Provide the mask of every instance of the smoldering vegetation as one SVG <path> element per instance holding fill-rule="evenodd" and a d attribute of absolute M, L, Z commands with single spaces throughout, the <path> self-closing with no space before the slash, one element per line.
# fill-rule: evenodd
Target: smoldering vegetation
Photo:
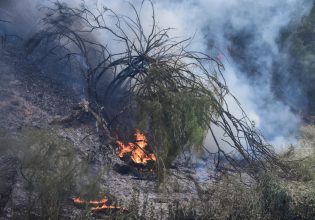
<path fill-rule="evenodd" d="M 305 92 L 303 94 L 299 80 L 291 81 L 287 67 L 291 63 L 285 49 L 280 49 L 278 42 L 284 29 L 288 28 L 293 30 L 301 20 L 303 16 L 309 13 L 312 2 L 308 0 L 302 4 L 298 1 L 258 4 L 240 1 L 236 3 L 211 1 L 200 1 L 193 3 L 186 1 L 175 2 L 161 1 L 155 4 L 159 11 L 157 17 L 161 26 L 174 27 L 170 34 L 176 37 L 195 36 L 192 48 L 199 51 L 210 53 L 212 57 L 217 57 L 225 66 L 225 77 L 230 89 L 236 96 L 251 119 L 255 122 L 255 126 L 260 129 L 267 140 L 275 144 L 280 149 L 287 145 L 296 141 L 301 115 L 307 115 L 308 103 L 312 103 Z M 10 3 L 3 1 L 4 20 L 11 20 L 15 23 L 14 28 L 3 25 L 6 34 L 15 34 L 21 37 L 26 41 L 37 31 L 44 27 L 40 20 L 43 16 L 44 11 L 39 9 L 52 3 L 44 2 L 38 2 Z M 78 90 L 82 98 L 85 90 L 80 74 L 75 74 L 85 68 L 81 59 L 77 57 L 80 68 L 76 64 L 70 67 L 75 69 L 71 71 L 65 60 L 61 60 L 59 55 L 53 59 L 47 56 L 43 66 L 51 77 L 55 77 L 64 82 L 75 82 L 73 86 Z M 109 8 L 119 10 L 121 14 L 127 14 L 128 9 L 127 5 L 113 2 L 106 2 Z M 100 35 L 96 36 L 88 35 L 95 41 L 105 43 L 107 36 Z M 86 4 L 95 10 L 97 3 L 92 1 Z M 177 16 L 172 16 L 170 12 L 173 8 L 178 8 Z M 78 1 L 64 1 L 71 5 L 79 5 Z M 148 19 L 143 19 L 145 28 L 150 26 Z M 284 14 L 279 11 L 279 5 L 287 9 Z M 240 110 L 233 106 L 234 112 L 235 115 L 240 114 Z M 294 104 L 302 107 L 303 111 L 294 109 Z M 145 9 L 142 15 L 148 17 L 149 10 Z M 196 15 L 192 17 L 184 16 L 189 12 Z M 202 19 L 197 16 L 198 14 L 207 14 Z M 38 55 L 39 57 L 47 52 L 41 51 Z M 227 13 L 218 13 L 213 11 L 223 11 Z M 140 2 L 134 2 L 139 7 Z M 53 48 L 54 44 L 46 48 Z M 287 120 L 293 122 L 288 125 Z M 56 71 L 61 77 L 56 76 Z M 283 82 L 277 83 L 278 79 Z M 11 16 L 16 14 L 20 16 Z M 233 105 L 233 101 L 229 104 Z"/>
<path fill-rule="evenodd" d="M 53 82 L 73 95 L 73 111 L 64 112 L 48 123 L 37 122 L 36 129 L 25 133 L 25 129 L 10 122 L 9 131 L 18 134 L 15 139 L 6 135 L 2 138 L 5 144 L 16 146 L 18 153 L 10 150 L 2 154 L 13 154 L 18 162 L 18 182 L 26 187 L 21 191 L 28 196 L 29 201 L 24 210 L 30 218 L 64 218 L 76 208 L 84 210 L 75 217 L 86 218 L 111 217 L 121 219 L 161 218 L 178 219 L 275 219 L 309 219 L 313 214 L 313 194 L 307 191 L 306 196 L 299 190 L 293 190 L 295 182 L 303 189 L 309 189 L 313 185 L 312 150 L 308 148 L 307 159 L 298 157 L 301 149 L 288 148 L 287 140 L 297 143 L 296 136 L 299 131 L 300 113 L 307 114 L 311 113 L 307 97 L 298 101 L 303 92 L 293 93 L 294 88 L 300 88 L 302 81 L 294 81 L 284 90 L 290 70 L 290 55 L 297 51 L 294 39 L 300 37 L 300 33 L 311 7 L 311 1 L 300 4 L 296 1 L 281 2 L 286 13 L 281 13 L 279 3 L 268 2 L 259 4 L 239 2 L 217 1 L 191 1 L 162 2 L 141 1 L 130 4 L 109 1 L 106 6 L 92 1 L 80 4 L 75 1 L 53 2 L 26 2 L 1 1 L 0 31 L 2 44 L 3 65 L 9 70 L 10 59 L 24 71 L 14 73 L 18 79 L 45 78 L 47 83 Z M 115 186 L 105 187 L 106 174 L 93 175 L 90 189 L 82 189 L 84 167 L 81 162 L 87 160 L 86 166 L 103 167 L 112 173 L 114 160 L 121 159 L 125 165 L 116 165 L 128 173 L 130 169 L 139 181 L 152 181 L 158 184 L 153 203 L 146 192 L 136 188 L 132 197 L 125 201 L 119 201 L 122 194 Z M 81 145 L 92 133 L 99 137 L 86 155 L 80 147 L 75 149 L 59 135 L 69 132 L 64 126 L 70 126 L 75 130 L 78 122 L 83 126 L 90 126 L 90 133 L 78 132 Z M 170 198 L 166 191 L 182 195 L 189 194 L 189 201 L 182 205 L 179 197 Z M 186 13 L 206 14 L 205 8 L 212 8 L 213 12 L 208 16 L 191 19 Z M 281 155 L 277 154 L 268 141 L 286 146 Z M 34 113 L 42 111 L 25 109 L 24 115 L 31 118 L 29 123 L 34 124 Z M 193 193 L 181 191 L 184 181 L 193 184 Z M 198 169 L 206 172 L 213 180 L 204 184 Z M 168 206 L 157 210 L 153 207 L 161 198 Z M 306 127 L 302 134 L 312 136 L 311 127 Z M 133 136 L 134 129 L 143 136 L 141 140 Z M 51 129 L 51 124 L 57 124 L 58 135 Z M 14 206 L 15 217 L 24 215 Z M 15 88 L 21 85 L 6 76 Z M 172 18 L 166 28 L 163 24 L 165 18 Z M 175 18 L 172 11 L 176 6 L 179 10 Z M 6 99 L 0 104 L 7 108 L 9 103 Z M 76 136 L 71 135 L 71 142 L 77 143 Z M 224 11 L 225 15 L 215 13 L 216 9 Z M 69 198 L 75 194 L 81 197 L 73 197 L 69 206 Z M 174 23 L 178 29 L 167 28 Z M 295 106 L 300 104 L 303 108 L 296 110 Z M 110 190 L 115 191 L 117 196 L 111 195 Z M 27 68 L 37 73 L 29 74 Z M 179 169 L 186 166 L 188 170 L 183 171 Z M 192 31 L 192 26 L 201 28 Z M 225 208 L 227 202 L 233 205 Z M 300 89 L 305 93 L 310 89 Z M 8 97 L 17 95 L 13 92 Z"/>
<path fill-rule="evenodd" d="M 222 65 L 219 61 L 204 53 L 191 51 L 186 43 L 190 39 L 185 39 L 177 42 L 167 35 L 171 28 L 158 28 L 156 21 L 154 8 L 152 8 L 152 25 L 149 30 L 141 21 L 141 9 L 154 4 L 150 3 L 141 5 L 139 12 L 133 4 L 129 6 L 132 10 L 135 18 L 128 16 L 120 15 L 108 8 L 98 9 L 89 9 L 88 6 L 70 7 L 62 3 L 56 3 L 49 7 L 43 7 L 42 12 L 45 16 L 38 31 L 23 43 L 27 55 L 34 59 L 34 63 L 41 63 L 47 59 L 48 63 L 54 60 L 61 61 L 60 65 L 74 67 L 74 72 L 84 80 L 83 87 L 87 105 L 92 105 L 88 109 L 98 114 L 97 120 L 105 130 L 106 136 L 115 131 L 120 136 L 125 135 L 126 129 L 135 127 L 137 124 L 149 133 L 153 145 L 159 146 L 157 153 L 161 154 L 162 164 L 169 166 L 171 159 L 177 156 L 179 152 L 192 147 L 207 151 L 217 168 L 223 168 L 222 161 L 227 161 L 235 168 L 243 166 L 243 162 L 266 169 L 267 167 L 262 160 L 277 166 L 282 166 L 277 157 L 255 128 L 235 99 L 226 87 L 224 77 L 221 72 Z M 114 45 L 109 46 L 95 37 L 97 33 L 109 39 L 110 44 L 117 42 L 117 49 Z M 207 147 L 203 147 L 203 140 L 207 130 L 212 139 Z M 229 106 L 231 102 L 240 111 L 237 117 L 230 113 Z M 69 76 L 63 78 L 62 72 L 57 77 L 65 82 L 69 81 Z M 58 69 L 53 69 L 49 71 L 58 71 Z M 45 57 L 39 58 L 43 53 Z M 251 169 L 251 165 L 245 169 Z M 188 104 L 193 101 L 193 105 Z"/>

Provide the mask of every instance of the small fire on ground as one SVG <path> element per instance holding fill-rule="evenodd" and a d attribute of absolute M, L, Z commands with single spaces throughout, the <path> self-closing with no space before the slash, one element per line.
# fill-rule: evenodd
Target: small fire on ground
<path fill-rule="evenodd" d="M 107 205 L 108 200 L 105 196 L 103 199 L 97 200 L 84 200 L 78 197 L 72 199 L 74 203 L 74 204 L 79 205 L 89 206 L 91 211 L 94 212 L 100 212 L 110 210 L 116 209 L 114 210 L 121 209 L 121 207 L 112 205 Z"/>
<path fill-rule="evenodd" d="M 151 153 L 147 153 L 146 149 L 148 145 L 147 137 L 137 129 L 134 134 L 135 140 L 134 142 L 129 142 L 126 144 L 121 141 L 117 140 L 116 143 L 118 145 L 119 149 L 117 153 L 117 157 L 123 158 L 125 155 L 130 154 L 130 157 L 134 163 L 139 164 L 146 165 L 150 161 L 156 162 L 156 158 L 155 154 Z"/>

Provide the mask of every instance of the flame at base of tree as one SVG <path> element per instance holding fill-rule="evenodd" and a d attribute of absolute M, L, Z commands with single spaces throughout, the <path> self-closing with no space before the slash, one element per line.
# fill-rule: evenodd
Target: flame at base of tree
<path fill-rule="evenodd" d="M 126 154 L 130 154 L 130 157 L 134 163 L 139 164 L 146 165 L 150 161 L 156 162 L 156 158 L 155 154 L 151 153 L 152 154 L 147 153 L 146 150 L 148 143 L 146 136 L 137 129 L 134 135 L 136 141 L 132 142 L 128 142 L 128 144 L 125 144 L 121 141 L 117 140 L 116 143 L 118 145 L 119 149 L 117 153 L 117 157 L 123 158 Z"/>
<path fill-rule="evenodd" d="M 220 61 L 222 57 L 214 58 L 207 54 L 199 51 L 193 51 L 189 50 L 190 38 L 177 41 L 168 35 L 171 28 L 162 28 L 157 25 L 154 6 L 152 0 L 142 2 L 148 2 L 151 6 L 152 20 L 149 31 L 143 31 L 148 21 L 142 22 L 141 6 L 138 10 L 132 3 L 130 8 L 135 14 L 127 19 L 111 10 L 90 10 L 85 4 L 81 4 L 79 8 L 73 8 L 59 2 L 52 7 L 47 9 L 49 13 L 43 20 L 43 28 L 25 43 L 30 52 L 45 45 L 49 50 L 49 44 L 44 43 L 52 41 L 56 43 L 56 47 L 48 55 L 55 57 L 57 53 L 61 55 L 60 59 L 68 58 L 69 66 L 72 61 L 77 61 L 78 56 L 87 62 L 87 68 L 82 68 L 82 75 L 86 80 L 85 85 L 88 92 L 88 98 L 96 101 L 97 111 L 92 111 L 87 104 L 80 107 L 86 112 L 90 112 L 102 126 L 105 134 L 111 143 L 112 139 L 105 118 L 97 114 L 115 106 L 110 103 L 125 102 L 126 96 L 116 96 L 122 87 L 130 96 L 124 106 L 123 112 L 134 112 L 136 103 L 140 114 L 144 113 L 144 120 L 150 118 L 150 130 L 156 134 L 156 140 L 160 141 L 159 151 L 163 153 L 163 158 L 167 167 L 182 150 L 185 145 L 202 148 L 211 158 L 216 167 L 223 167 L 228 162 L 235 172 L 244 171 L 255 178 L 258 170 L 268 171 L 277 167 L 285 172 L 291 168 L 278 156 L 271 146 L 267 143 L 243 110 L 237 99 L 230 93 L 223 75 L 224 66 Z M 147 145 L 146 139 L 137 139 L 141 141 L 126 144 L 120 141 L 115 141 L 119 147 L 118 156 L 122 158 L 127 154 L 135 164 L 145 165 L 156 161 L 155 155 L 146 153 L 144 149 Z M 121 49 L 117 51 L 111 51 L 107 44 L 91 40 L 95 34 L 113 35 L 112 41 L 120 42 Z M 207 132 L 214 142 L 217 151 L 211 152 L 203 146 L 204 136 Z M 113 71 L 113 78 L 107 83 L 105 91 L 96 89 L 101 85 L 105 86 L 103 80 L 108 71 Z M 111 17 L 121 25 L 108 25 L 105 19 L 99 19 L 107 16 Z M 241 117 L 235 116 L 231 113 L 229 104 L 238 108 Z M 86 48 L 92 48 L 99 60 L 90 59 L 90 53 L 87 53 Z M 92 37 L 83 35 L 82 30 L 87 31 Z M 124 114 L 119 113 L 112 119 L 117 119 Z M 55 18 L 68 18 L 72 21 L 64 23 L 64 19 Z M 226 144 L 230 146 L 229 151 L 225 149 Z M 219 134 L 212 129 L 220 129 Z M 136 132 L 136 136 L 141 136 L 141 132 Z M 83 28 L 77 30 L 78 25 Z M 105 98 L 99 100 L 100 95 Z"/>

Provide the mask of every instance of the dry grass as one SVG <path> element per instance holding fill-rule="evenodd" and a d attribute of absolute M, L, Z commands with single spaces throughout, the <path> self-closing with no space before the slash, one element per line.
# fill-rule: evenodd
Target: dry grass
<path fill-rule="evenodd" d="M 315 155 L 314 151 L 315 143 L 315 127 L 311 126 L 302 127 L 300 145 L 302 146 L 282 155 L 288 159 L 300 159 L 293 163 L 295 171 L 298 175 L 298 179 L 289 179 L 277 176 L 276 172 L 262 173 L 255 181 L 249 177 L 242 178 L 238 175 L 222 175 L 220 179 L 212 184 L 200 185 L 196 182 L 198 193 L 187 202 L 180 199 L 170 199 L 172 195 L 181 192 L 182 187 L 178 181 L 171 181 L 172 178 L 164 178 L 161 188 L 159 197 L 163 199 L 164 206 L 159 207 L 147 197 L 145 192 L 135 191 L 129 206 L 125 206 L 129 212 L 117 212 L 108 215 L 107 219 L 223 219 L 312 219 L 315 214 Z M 28 212 L 29 220 L 35 216 L 46 219 L 62 219 L 63 214 L 60 208 L 61 201 L 77 189 L 85 196 L 99 194 L 98 186 L 101 180 L 96 178 L 94 182 L 78 187 L 77 181 L 83 182 L 77 175 L 85 172 L 84 166 L 79 166 L 71 143 L 59 137 L 53 132 L 45 130 L 31 129 L 25 129 L 19 138 L 10 140 L 1 135 L 2 143 L 6 145 L 14 143 L 19 149 L 18 153 L 21 163 L 21 171 L 25 178 L 25 190 L 29 193 Z M 77 219 L 96 219 L 87 211 L 82 213 Z"/>

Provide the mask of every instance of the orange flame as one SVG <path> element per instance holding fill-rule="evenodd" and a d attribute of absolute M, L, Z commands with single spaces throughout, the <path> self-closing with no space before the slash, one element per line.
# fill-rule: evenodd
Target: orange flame
<path fill-rule="evenodd" d="M 125 154 L 130 153 L 131 153 L 131 158 L 135 163 L 140 164 L 146 165 L 148 161 L 156 161 L 156 157 L 154 153 L 150 154 L 146 153 L 145 148 L 147 147 L 148 143 L 146 136 L 143 134 L 137 129 L 134 135 L 136 140 L 134 143 L 130 142 L 126 145 L 122 142 L 118 140 L 116 142 L 119 148 L 119 150 L 117 153 L 118 157 L 123 158 Z"/>
<path fill-rule="evenodd" d="M 103 199 L 99 200 L 89 200 L 89 201 L 81 199 L 82 198 L 77 197 L 72 199 L 75 204 L 86 204 L 94 206 L 89 209 L 93 212 L 109 209 L 119 209 L 122 207 L 110 205 L 105 204 L 108 202 L 108 199 L 104 197 Z"/>
<path fill-rule="evenodd" d="M 77 197 L 78 198 L 73 198 L 73 202 L 79 204 L 94 204 L 92 205 L 105 204 L 108 200 L 105 198 L 104 198 L 100 200 L 92 200 L 86 201 L 88 200 L 82 200 L 81 198 Z"/>
<path fill-rule="evenodd" d="M 103 206 L 92 207 L 91 210 L 92 211 L 96 211 L 103 210 L 106 209 L 104 210 L 109 209 L 120 209 L 120 207 L 118 206 L 109 205 L 109 206 L 105 204 L 101 205 Z"/>

